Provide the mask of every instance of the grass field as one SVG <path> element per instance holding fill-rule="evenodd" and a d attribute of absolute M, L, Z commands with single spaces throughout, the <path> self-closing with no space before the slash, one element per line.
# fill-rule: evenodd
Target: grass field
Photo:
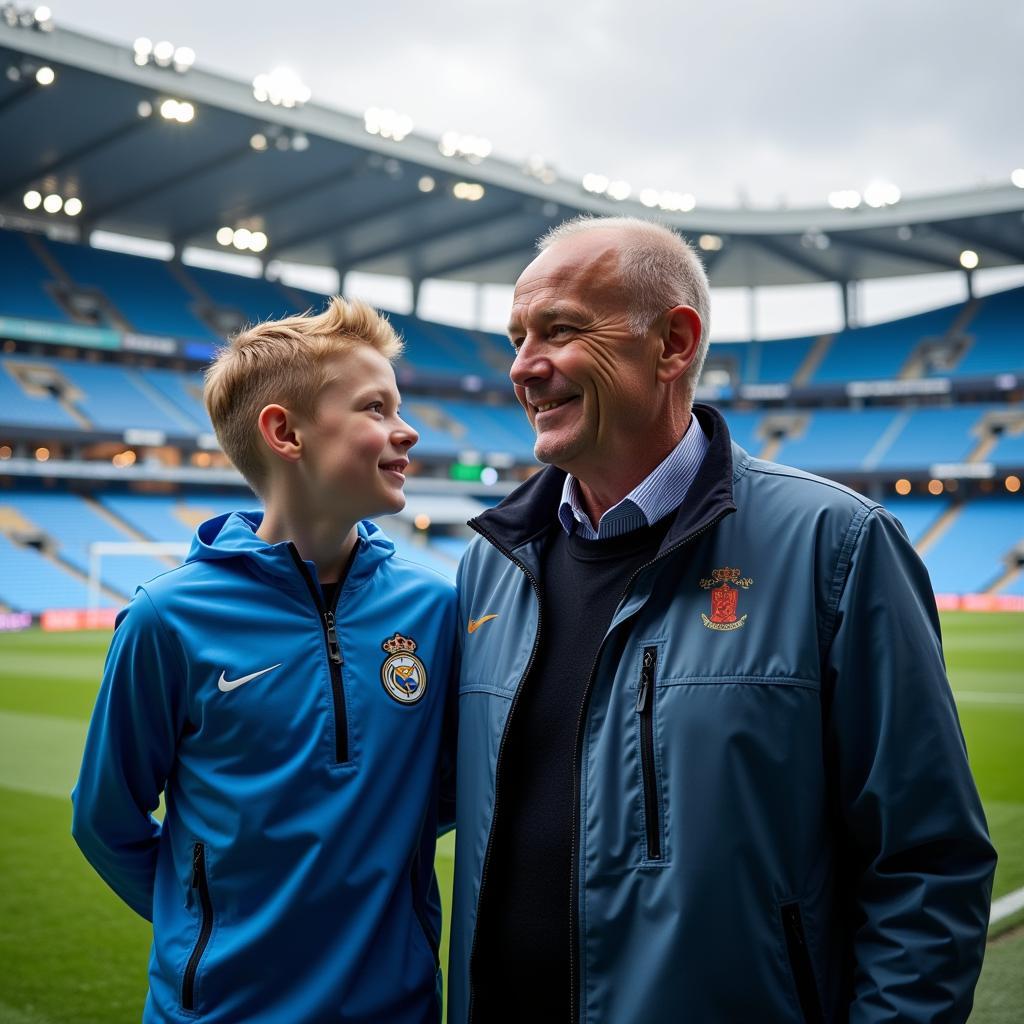
<path fill-rule="evenodd" d="M 35 631 L 0 636 L 0 900 L 0 1024 L 117 1024 L 139 1020 L 146 989 L 148 925 L 120 903 L 88 867 L 69 836 L 71 792 L 108 637 L 101 634 L 45 634 Z M 974 770 L 1000 859 L 995 888 L 996 897 L 1024 886 L 1024 642 L 1024 616 L 951 613 L 943 617 L 947 659 Z M 1005 933 L 991 940 L 971 1024 L 1019 1024 L 1024 1015 L 1024 934 L 1010 919 Z M 446 901 L 451 882 L 452 846 L 449 836 L 439 850 L 437 868 Z"/>

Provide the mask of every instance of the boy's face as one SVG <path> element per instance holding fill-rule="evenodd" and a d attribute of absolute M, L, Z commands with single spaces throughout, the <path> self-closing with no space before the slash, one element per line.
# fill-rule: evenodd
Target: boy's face
<path fill-rule="evenodd" d="M 386 358 L 369 346 L 360 346 L 345 354 L 333 357 L 328 363 L 328 371 L 334 378 L 321 392 L 316 405 L 316 420 L 301 422 L 300 430 L 304 440 L 303 464 L 312 502 L 326 511 L 356 520 L 378 514 L 399 512 L 404 506 L 404 472 L 408 464 L 407 452 L 418 440 L 417 432 L 399 417 L 400 398 L 393 369 Z"/>

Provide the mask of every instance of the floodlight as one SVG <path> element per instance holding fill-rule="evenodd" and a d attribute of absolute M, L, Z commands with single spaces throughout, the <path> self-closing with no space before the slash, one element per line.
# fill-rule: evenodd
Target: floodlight
<path fill-rule="evenodd" d="M 1011 181 L 1014 186 L 1024 189 L 1024 168 L 1016 168 L 1011 174 Z"/>
<path fill-rule="evenodd" d="M 178 105 L 178 101 L 173 99 L 166 99 L 161 103 L 160 108 L 161 116 L 168 120 L 173 120 L 177 118 Z"/>
<path fill-rule="evenodd" d="M 289 108 L 300 106 L 310 99 L 311 91 L 300 79 L 296 73 L 288 68 L 278 67 L 267 73 L 258 75 L 253 81 L 253 95 L 259 102 L 269 102 L 273 105 Z"/>
<path fill-rule="evenodd" d="M 153 48 L 152 54 L 153 58 L 158 65 L 162 67 L 170 66 L 174 58 L 175 48 L 173 44 L 165 39 L 156 43 Z"/>
<path fill-rule="evenodd" d="M 147 118 L 151 116 L 153 112 L 153 105 L 148 101 L 143 100 L 138 103 L 137 108 L 137 113 L 140 118 Z"/>
<path fill-rule="evenodd" d="M 233 241 L 234 247 L 241 250 L 248 249 L 252 240 L 252 233 L 249 229 L 243 228 L 238 228 L 233 233 Z"/>
<path fill-rule="evenodd" d="M 960 253 L 959 260 L 960 264 L 964 269 L 971 270 L 975 269 L 979 264 L 979 258 L 978 253 L 972 250 L 966 249 Z"/>
<path fill-rule="evenodd" d="M 423 175 L 418 182 L 418 187 L 421 192 L 426 193 L 432 192 L 436 186 L 436 182 L 434 178 L 428 175 Z"/>
<path fill-rule="evenodd" d="M 153 53 L 153 43 L 148 37 L 140 37 L 135 40 L 133 48 L 136 56 L 146 59 Z"/>
<path fill-rule="evenodd" d="M 268 144 L 267 136 L 261 132 L 256 132 L 250 138 L 250 144 L 251 148 L 257 151 L 266 151 Z"/>
<path fill-rule="evenodd" d="M 38 84 L 45 87 L 51 85 L 55 81 L 56 75 L 52 67 L 44 65 L 38 69 L 35 74 L 35 79 Z"/>
<path fill-rule="evenodd" d="M 660 196 L 657 190 L 650 188 L 646 188 L 641 191 L 639 195 L 640 202 L 646 207 L 653 208 L 659 204 Z"/>
<path fill-rule="evenodd" d="M 485 193 L 485 187 L 478 183 L 473 183 L 460 181 L 454 184 L 452 191 L 455 198 L 472 202 L 482 199 Z"/>
<path fill-rule="evenodd" d="M 76 197 L 71 197 L 66 200 L 64 204 L 64 212 L 69 216 L 73 217 L 78 215 L 82 212 L 83 206 L 81 200 Z"/>
<path fill-rule="evenodd" d="M 609 183 L 609 179 L 604 175 L 593 173 L 587 173 L 582 180 L 582 186 L 586 191 L 597 194 L 602 194 L 607 190 Z"/>
<path fill-rule="evenodd" d="M 267 247 L 269 241 L 266 234 L 260 231 L 256 231 L 252 233 L 249 245 L 250 250 L 257 253 L 264 251 Z"/>
<path fill-rule="evenodd" d="M 863 195 L 864 202 L 873 208 L 879 208 L 899 202 L 901 195 L 900 189 L 893 184 L 879 181 L 874 181 L 865 188 Z"/>
<path fill-rule="evenodd" d="M 186 102 L 179 102 L 176 120 L 180 123 L 185 124 L 189 123 L 194 119 L 195 111 L 193 104 Z"/>
<path fill-rule="evenodd" d="M 58 194 L 53 193 L 46 196 L 43 201 L 42 205 L 44 210 L 49 213 L 56 213 L 60 211 L 63 205 L 63 198 Z"/>
<path fill-rule="evenodd" d="M 175 49 L 173 55 L 173 63 L 174 69 L 180 73 L 184 73 L 194 64 L 196 57 L 195 51 L 191 48 L 186 46 L 182 46 Z"/>
<path fill-rule="evenodd" d="M 232 228 L 227 226 L 222 226 L 216 233 L 216 241 L 223 246 L 230 246 L 233 240 L 234 232 Z"/>
<path fill-rule="evenodd" d="M 52 30 L 52 10 L 47 6 L 40 5 L 33 11 L 34 27 L 43 31 L 48 31 Z"/>
<path fill-rule="evenodd" d="M 36 190 L 28 190 L 23 197 L 23 205 L 29 210 L 36 210 L 42 203 L 42 195 Z"/>
<path fill-rule="evenodd" d="M 628 198 L 632 192 L 632 188 L 629 183 L 623 180 L 617 180 L 610 183 L 607 188 L 607 193 L 613 200 L 622 201 Z"/>

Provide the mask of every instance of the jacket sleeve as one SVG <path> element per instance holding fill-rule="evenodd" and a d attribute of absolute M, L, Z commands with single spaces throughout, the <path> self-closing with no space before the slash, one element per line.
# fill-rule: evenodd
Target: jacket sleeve
<path fill-rule="evenodd" d="M 181 694 L 183 679 L 180 653 L 163 626 L 148 594 L 140 588 L 127 608 L 119 615 L 106 661 L 103 679 L 89 726 L 79 778 L 72 796 L 73 806 L 72 835 L 95 870 L 126 903 L 146 919 L 152 920 L 153 886 L 162 824 L 153 817 L 175 756 L 177 739 L 184 725 Z"/>
<path fill-rule="evenodd" d="M 968 1018 L 984 951 L 995 857 L 970 769 L 942 654 L 938 618 L 927 572 L 897 523 L 883 509 L 875 509 L 853 526 L 836 578 L 842 589 L 836 608 L 833 639 L 826 663 L 826 719 L 827 761 L 839 793 L 837 811 L 845 831 L 853 903 L 851 924 L 854 956 L 849 1024 L 892 1022 L 962 1022 Z"/>

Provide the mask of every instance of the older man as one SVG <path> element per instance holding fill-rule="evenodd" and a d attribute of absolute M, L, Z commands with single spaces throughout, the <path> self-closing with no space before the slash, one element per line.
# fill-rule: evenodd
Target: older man
<path fill-rule="evenodd" d="M 449 1001 L 451 1024 L 548 1021 L 598 1024 L 965 1021 L 982 959 L 994 861 L 946 677 L 928 576 L 899 526 L 880 506 L 832 482 L 759 460 L 732 444 L 721 415 L 692 401 L 707 344 L 708 286 L 698 259 L 676 233 L 640 220 L 580 220 L 552 230 L 517 283 L 509 328 L 514 389 L 536 433 L 536 456 L 549 466 L 472 524 L 478 533 L 459 572 L 462 637 L 456 874 Z"/>

